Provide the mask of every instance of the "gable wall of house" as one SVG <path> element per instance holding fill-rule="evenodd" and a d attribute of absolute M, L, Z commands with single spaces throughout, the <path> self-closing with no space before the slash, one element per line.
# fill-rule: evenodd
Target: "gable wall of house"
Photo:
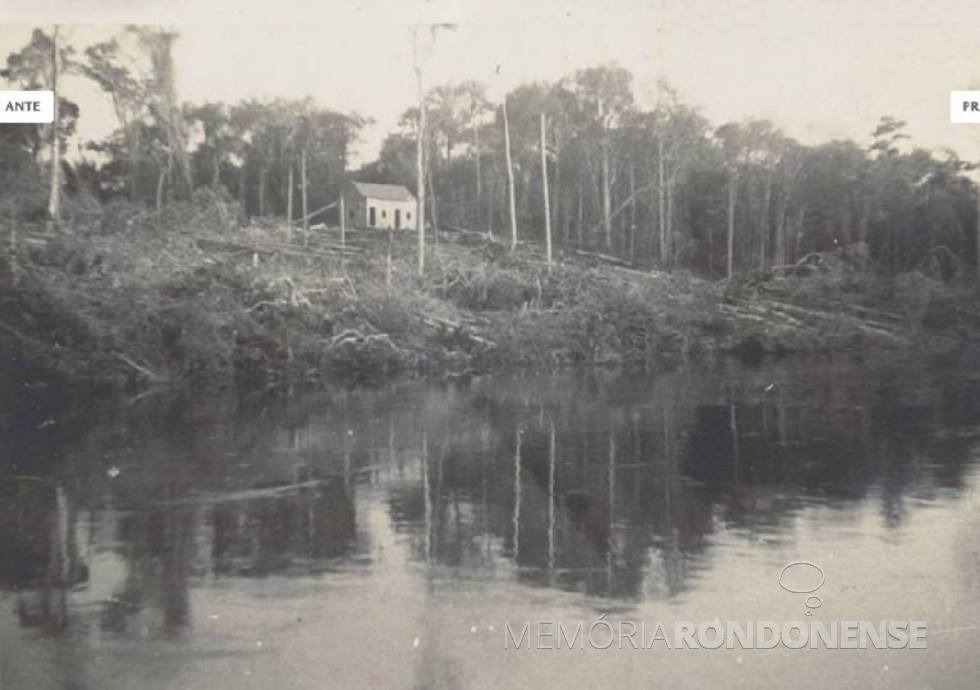
<path fill-rule="evenodd" d="M 349 227 L 362 228 L 367 227 L 367 215 L 365 199 L 352 189 L 347 189 L 344 193 L 345 212 L 347 216 L 346 223 Z"/>
<path fill-rule="evenodd" d="M 416 211 L 416 205 L 413 200 L 405 201 L 394 201 L 363 197 L 352 189 L 345 193 L 345 210 L 347 214 L 347 223 L 354 227 L 376 229 L 395 229 L 396 213 L 399 220 L 398 229 L 407 230 L 413 230 L 417 227 L 415 219 Z M 372 224 L 371 209 L 374 209 L 374 223 Z"/>

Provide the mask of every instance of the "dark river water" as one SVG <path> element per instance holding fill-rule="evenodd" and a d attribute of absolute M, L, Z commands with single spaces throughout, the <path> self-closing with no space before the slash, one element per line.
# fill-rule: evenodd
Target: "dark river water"
<path fill-rule="evenodd" d="M 980 375 L 974 370 L 923 370 L 913 361 L 874 365 L 812 359 L 752 369 L 730 368 L 647 377 L 605 373 L 489 378 L 451 384 L 402 384 L 379 390 L 334 392 L 265 404 L 191 399 L 165 404 L 148 398 L 125 410 L 106 411 L 95 428 L 64 443 L 57 419 L 41 421 L 15 443 L 8 423 L 6 447 L 15 449 L 0 478 L 0 689 L 280 688 L 757 687 L 980 687 Z M 543 621 L 589 626 L 605 614 L 605 621 L 673 627 L 676 621 L 927 621 L 927 649 L 652 649 L 584 644 L 556 650 L 554 637 L 516 650 L 504 631 Z M 780 571 L 797 560 L 817 563 L 826 580 L 812 598 L 780 587 Z"/>

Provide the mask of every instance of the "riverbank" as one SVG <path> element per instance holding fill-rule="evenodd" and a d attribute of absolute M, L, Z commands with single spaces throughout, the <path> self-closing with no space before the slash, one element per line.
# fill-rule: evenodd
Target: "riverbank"
<path fill-rule="evenodd" d="M 654 371 L 705 358 L 731 354 L 749 362 L 785 353 L 818 351 L 945 350 L 978 338 L 980 319 L 971 291 L 917 273 L 879 279 L 860 247 L 813 255 L 777 275 L 756 274 L 729 283 L 704 280 L 687 274 L 641 270 L 602 253 L 566 250 L 549 273 L 539 246 L 522 243 L 514 254 L 492 237 L 455 230 L 430 238 L 425 278 L 417 277 L 414 234 L 321 229 L 306 235 L 278 220 L 256 221 L 241 228 L 231 204 L 205 197 L 195 203 L 167 206 L 160 215 L 127 205 L 104 208 L 95 220 L 77 219 L 58 230 L 34 226 L 9 227 L 4 235 L 8 250 L 0 268 L 0 337 L 12 354 L 12 375 L 20 385 L 42 385 L 48 380 L 135 392 L 165 386 L 258 391 L 327 383 L 345 384 L 419 375 L 456 377 L 513 367 L 624 366 Z"/>

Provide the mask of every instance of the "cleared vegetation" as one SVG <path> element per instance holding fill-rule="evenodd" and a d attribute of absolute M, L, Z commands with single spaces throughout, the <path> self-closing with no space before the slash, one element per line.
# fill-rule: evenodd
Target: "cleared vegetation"
<path fill-rule="evenodd" d="M 750 361 L 788 352 L 954 346 L 978 332 L 980 313 L 971 309 L 970 291 L 915 272 L 888 279 L 878 277 L 860 245 L 805 257 L 797 266 L 716 284 L 686 274 L 638 270 L 620 259 L 582 251 L 559 254 L 550 274 L 541 247 L 522 244 L 514 251 L 481 232 L 448 231 L 430 239 L 430 261 L 424 278 L 415 272 L 414 236 L 380 231 L 340 232 L 322 228 L 305 234 L 277 220 L 256 220 L 242 228 L 236 203 L 205 188 L 189 202 L 166 205 L 159 213 L 125 202 L 79 214 L 71 228 L 57 231 L 12 222 L 4 231 L 6 250 L 0 268 L 0 337 L 13 351 L 19 375 L 137 390 L 166 385 L 260 390 L 326 382 L 350 383 L 410 375 L 462 376 L 509 367 L 624 366 L 659 369 L 725 353 Z"/>

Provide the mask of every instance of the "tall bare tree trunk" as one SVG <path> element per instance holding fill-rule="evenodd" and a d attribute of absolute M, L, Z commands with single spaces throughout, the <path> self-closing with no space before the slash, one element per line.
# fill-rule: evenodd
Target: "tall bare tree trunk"
<path fill-rule="evenodd" d="M 418 253 L 417 262 L 419 276 L 424 275 L 425 265 L 425 182 L 424 157 L 424 140 L 426 124 L 426 111 L 424 99 L 422 77 L 422 68 L 417 62 L 415 67 L 417 87 L 418 115 L 416 150 L 416 177 L 418 240 Z"/>
<path fill-rule="evenodd" d="M 730 173 L 728 185 L 727 214 L 727 266 L 726 275 L 728 279 L 732 279 L 734 262 L 733 258 L 735 225 L 734 217 L 736 198 L 736 177 L 734 173 Z"/>
<path fill-rule="evenodd" d="M 183 131 L 182 113 L 178 101 L 175 80 L 175 71 L 172 52 L 172 46 L 178 35 L 174 33 L 152 29 L 136 29 L 148 52 L 152 65 L 155 96 L 155 102 L 151 104 L 151 110 L 165 134 L 170 155 L 176 157 L 182 182 L 188 197 L 193 192 L 193 184 L 188 153 Z"/>
<path fill-rule="evenodd" d="M 611 226 L 611 187 L 609 163 L 609 152 L 608 129 L 604 123 L 603 128 L 602 157 L 602 202 L 603 224 L 605 245 L 608 249 L 612 245 Z"/>
<path fill-rule="evenodd" d="M 164 188 L 166 177 L 166 170 L 161 161 L 158 177 L 156 193 L 156 207 L 157 221 L 159 225 L 163 201 Z"/>
<path fill-rule="evenodd" d="M 517 199 L 517 217 L 522 218 L 529 219 L 533 211 L 532 206 L 535 202 L 531 194 L 531 183 L 533 171 L 530 167 L 522 167 L 518 176 L 515 176 L 515 184 L 518 179 L 521 183 L 519 186 L 515 185 L 515 190 L 520 188 L 520 195 Z"/>
<path fill-rule="evenodd" d="M 482 195 L 482 170 L 479 132 L 479 128 L 477 124 L 474 124 L 474 145 L 476 169 L 476 192 L 478 204 Z"/>
<path fill-rule="evenodd" d="M 170 203 L 174 197 L 173 172 L 173 165 L 174 157 L 169 152 L 167 156 L 166 179 L 166 202 Z"/>
<path fill-rule="evenodd" d="M 342 267 L 345 263 L 346 245 L 346 221 L 345 196 L 342 189 L 339 200 L 339 211 L 341 243 L 341 257 Z"/>
<path fill-rule="evenodd" d="M 243 158 L 240 174 L 238 189 L 241 211 L 246 217 L 248 216 L 247 199 L 247 175 L 248 163 L 247 154 Z"/>
<path fill-rule="evenodd" d="M 546 248 L 546 252 L 548 271 L 551 272 L 552 268 L 552 231 L 548 179 L 546 136 L 546 121 L 545 114 L 541 112 L 540 119 L 540 145 L 542 176 Z"/>
<path fill-rule="evenodd" d="M 433 220 L 434 243 L 437 251 L 438 247 L 438 227 L 437 204 L 437 199 L 434 190 L 431 166 L 426 165 L 426 175 L 428 186 L 429 196 L 431 200 L 431 209 L 430 214 Z"/>
<path fill-rule="evenodd" d="M 780 195 L 777 205 L 774 256 L 773 260 L 776 266 L 786 266 L 786 242 L 787 210 L 788 204 L 787 195 L 785 189 Z"/>
<path fill-rule="evenodd" d="M 482 214 L 482 166 L 478 123 L 474 122 L 473 127 L 476 175 L 475 182 L 476 199 L 475 203 L 474 228 L 478 228 L 480 221 L 480 217 Z"/>
<path fill-rule="evenodd" d="M 764 191 L 762 217 L 760 224 L 760 234 L 761 238 L 760 245 L 760 270 L 766 270 L 770 251 L 770 210 L 772 190 L 772 177 L 770 173 L 766 179 Z"/>
<path fill-rule="evenodd" d="M 505 150 L 506 168 L 508 184 L 508 190 L 509 210 L 511 233 L 511 251 L 516 250 L 517 242 L 516 206 L 514 184 L 514 179 L 510 143 L 509 124 L 507 110 L 507 100 L 505 95 L 502 106 L 504 130 Z"/>
<path fill-rule="evenodd" d="M 134 122 L 127 122 L 124 127 L 127 145 L 127 160 L 129 193 L 130 201 L 136 202 L 139 198 L 139 136 Z"/>
<path fill-rule="evenodd" d="M 636 220 L 636 208 L 635 167 L 634 162 L 631 156 L 629 171 L 630 197 L 630 226 L 629 249 L 629 258 L 631 262 L 634 260 L 635 248 Z"/>
<path fill-rule="evenodd" d="M 561 211 L 562 205 L 561 164 L 560 149 L 556 136 L 555 145 L 555 201 L 553 213 L 553 227 L 557 228 L 563 239 L 564 244 L 568 244 L 569 239 L 567 223 L 563 225 Z"/>
<path fill-rule="evenodd" d="M 413 66 L 416 78 L 418 109 L 418 123 L 416 147 L 416 172 L 418 243 L 418 274 L 424 276 L 425 262 L 425 184 L 423 149 L 426 130 L 426 111 L 423 86 L 423 67 L 428 57 L 427 53 L 420 46 L 418 34 L 421 27 L 417 24 L 413 31 Z M 456 25 L 443 23 L 444 24 L 429 24 L 428 28 L 431 34 L 431 40 L 430 51 L 436 40 L 436 31 L 440 29 L 454 29 Z"/>
<path fill-rule="evenodd" d="M 661 133 L 657 138 L 658 155 L 658 164 L 657 169 L 658 181 L 657 185 L 658 193 L 658 228 L 659 250 L 659 259 L 661 266 L 665 266 L 667 262 L 666 200 L 665 195 L 665 168 L 663 150 L 663 137 Z"/>
<path fill-rule="evenodd" d="M 54 95 L 53 112 L 53 121 L 51 127 L 52 144 L 51 183 L 48 206 L 48 214 L 52 221 L 57 225 L 60 219 L 61 157 L 59 131 L 58 75 L 59 71 L 58 56 L 59 48 L 58 44 L 59 28 L 56 24 L 52 36 L 52 90 Z"/>
<path fill-rule="evenodd" d="M 789 260 L 795 263 L 800 257 L 802 244 L 804 224 L 806 213 L 806 206 L 802 205 L 797 213 L 795 225 L 794 256 Z"/>
<path fill-rule="evenodd" d="M 307 159 L 306 150 L 304 149 L 301 154 L 301 198 L 303 218 L 304 242 L 304 246 L 308 245 L 309 226 L 308 209 L 308 196 L 307 173 Z"/>
<path fill-rule="evenodd" d="M 288 241 L 292 242 L 293 205 L 294 181 L 294 172 L 292 160 L 290 161 L 288 173 L 287 188 L 288 186 L 287 197 L 287 233 Z"/>
<path fill-rule="evenodd" d="M 259 216 L 264 217 L 266 213 L 265 198 L 266 200 L 266 187 L 267 171 L 264 165 L 260 168 L 259 175 Z"/>

